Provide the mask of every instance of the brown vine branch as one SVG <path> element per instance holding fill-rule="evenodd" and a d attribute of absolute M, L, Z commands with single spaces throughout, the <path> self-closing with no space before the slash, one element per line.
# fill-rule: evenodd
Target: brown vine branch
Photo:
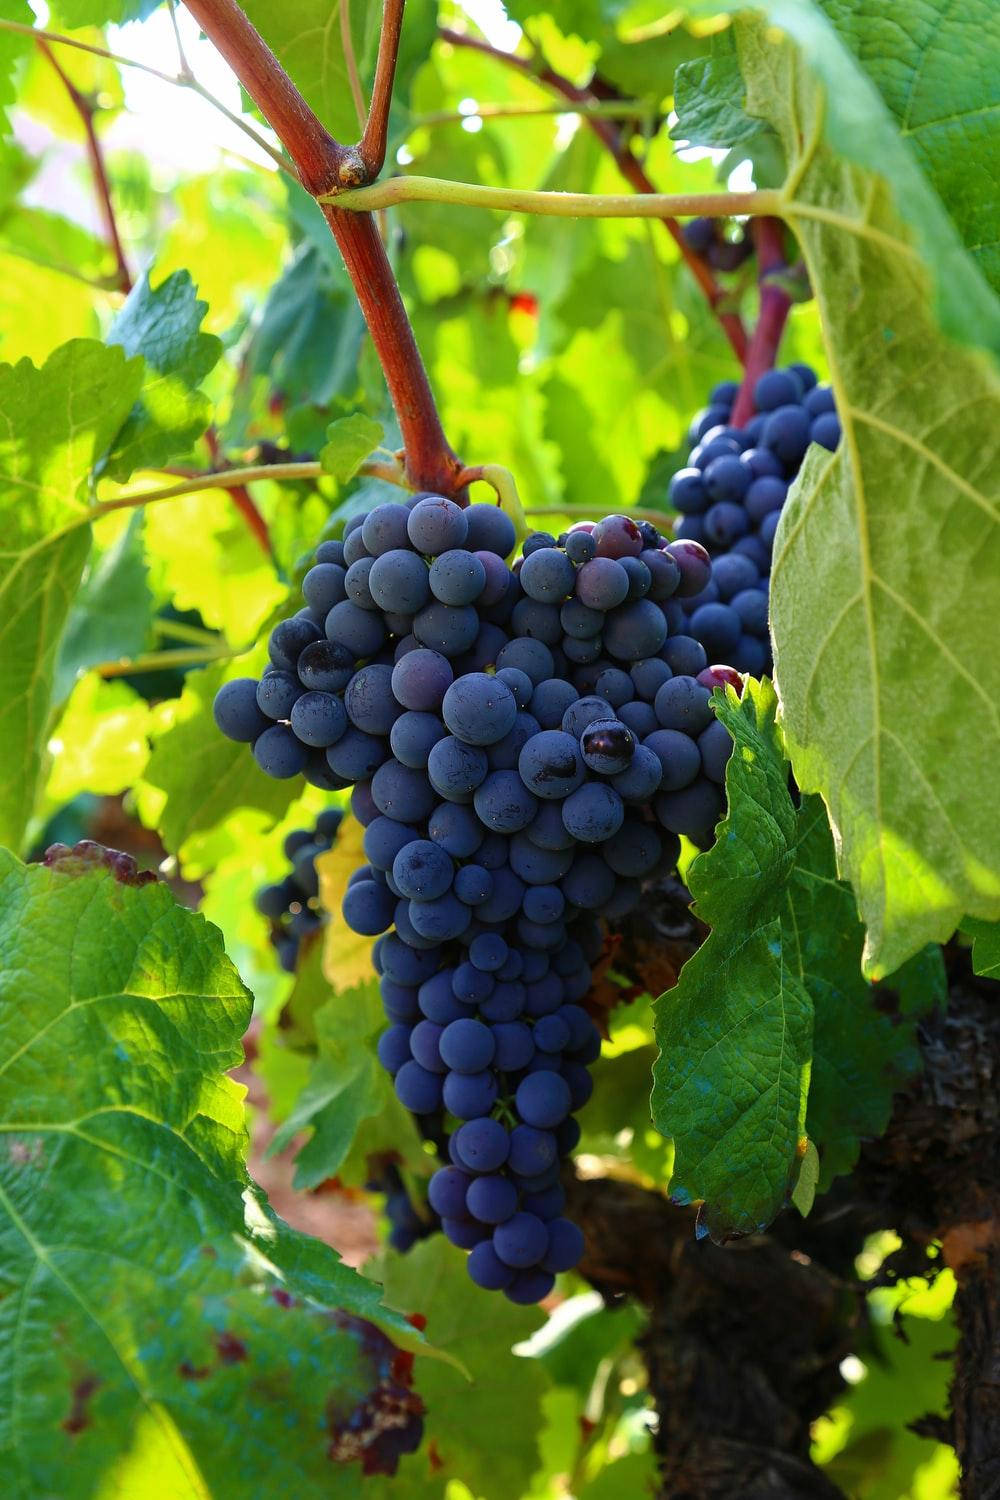
<path fill-rule="evenodd" d="M 655 193 L 655 187 L 629 146 L 626 132 L 611 119 L 587 111 L 586 107 L 606 101 L 606 95 L 600 99 L 592 90 L 578 86 L 547 65 L 492 46 L 487 42 L 448 27 L 440 27 L 439 36 L 453 45 L 477 51 L 514 68 L 568 101 L 583 106 L 582 117 L 610 152 L 620 173 L 639 194 Z M 675 243 L 720 323 L 735 353 L 742 363 L 748 354 L 746 333 L 738 313 L 726 310 L 723 306 L 726 296 L 706 262 L 687 243 L 677 219 L 664 215 L 661 221 Z"/>
<path fill-rule="evenodd" d="M 422 358 L 394 276 L 371 214 L 350 214 L 327 202 L 321 206 L 342 254 L 384 373 L 399 423 L 406 457 L 406 476 L 415 488 L 456 495 L 456 478 L 461 466 L 445 437 Z M 358 147 L 345 147 L 330 136 L 235 0 L 187 0 L 187 7 L 236 74 L 278 136 L 292 160 L 306 189 L 317 197 L 364 179 L 365 168 Z"/>
<path fill-rule="evenodd" d="M 392 91 L 396 68 L 405 0 L 384 0 L 383 15 L 370 105 L 358 149 L 369 180 L 374 180 L 382 169 L 385 159 Z"/>
<path fill-rule="evenodd" d="M 273 551 L 267 522 L 257 506 L 245 484 L 237 484 L 230 489 L 230 494 L 234 504 L 246 522 L 249 529 L 269 559 L 273 558 Z M 226 461 L 223 458 L 216 428 L 213 423 L 206 431 L 205 438 L 213 462 L 217 468 Z"/>
<path fill-rule="evenodd" d="M 133 281 L 118 228 L 103 153 L 94 123 L 96 108 L 92 101 L 78 89 L 64 69 L 47 41 L 40 39 L 38 46 L 62 82 L 84 128 L 87 149 L 99 207 L 104 224 L 107 240 L 116 264 L 115 288 L 127 295 L 132 289 Z"/>
<path fill-rule="evenodd" d="M 754 411 L 753 391 L 759 377 L 773 367 L 791 305 L 791 297 L 776 279 L 777 274 L 786 269 L 783 225 L 779 219 L 768 217 L 752 220 L 751 229 L 755 241 L 760 291 L 760 304 L 757 323 L 748 348 L 743 379 L 730 418 L 733 426 L 742 426 Z"/>

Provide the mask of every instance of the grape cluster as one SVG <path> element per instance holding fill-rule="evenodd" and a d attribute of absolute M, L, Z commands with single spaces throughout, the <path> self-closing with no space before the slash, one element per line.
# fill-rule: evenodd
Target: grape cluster
<path fill-rule="evenodd" d="M 708 217 L 698 217 L 686 222 L 682 231 L 685 242 L 715 270 L 725 272 L 734 272 L 752 256 L 754 249 L 753 241 L 745 225 L 738 225 L 732 238 L 726 235 L 726 220 Z"/>
<path fill-rule="evenodd" d="M 371 1175 L 365 1185 L 367 1191 L 385 1195 L 385 1213 L 391 1225 L 388 1241 L 390 1247 L 402 1253 L 440 1229 L 440 1219 L 425 1201 L 418 1205 L 413 1201 L 397 1165 L 394 1161 L 383 1156 L 370 1163 Z"/>
<path fill-rule="evenodd" d="M 729 737 L 709 705 L 713 686 L 740 678 L 731 668 L 711 667 L 701 643 L 684 633 L 684 600 L 700 595 L 711 579 L 711 560 L 702 545 L 684 538 L 667 543 L 653 526 L 615 514 L 560 535 L 532 534 L 513 566 L 514 526 L 500 509 L 423 495 L 349 521 L 343 542 L 323 542 L 303 582 L 306 608 L 274 628 L 265 676 L 225 684 L 215 703 L 222 732 L 250 743 L 262 769 L 352 789 L 352 809 L 363 827 L 366 865 L 352 874 L 342 912 L 351 929 L 377 939 L 372 953 L 388 1023 L 378 1050 L 402 1103 L 450 1159 L 430 1180 L 429 1201 L 447 1238 L 468 1251 L 473 1281 L 523 1303 L 540 1300 L 583 1253 L 581 1232 L 565 1215 L 559 1164 L 580 1138 L 573 1115 L 589 1098 L 600 1036 L 583 1006 L 604 941 L 598 919 L 623 915 L 638 904 L 642 880 L 675 867 L 681 833 L 707 839 L 720 813 Z"/>
<path fill-rule="evenodd" d="M 320 813 L 313 829 L 294 829 L 284 838 L 283 851 L 291 866 L 290 871 L 281 881 L 261 887 L 255 895 L 255 909 L 270 922 L 270 939 L 282 968 L 291 973 L 295 971 L 302 940 L 320 929 L 327 918 L 318 901 L 319 886 L 315 863 L 317 855 L 331 849 L 343 817 L 342 809 L 334 807 Z"/>
<path fill-rule="evenodd" d="M 739 386 L 731 381 L 719 383 L 710 393 L 710 405 L 694 417 L 689 434 L 693 446 L 687 466 L 674 474 L 668 494 L 672 505 L 682 513 L 675 534 L 703 545 L 713 557 L 711 582 L 697 595 L 684 600 L 686 627 L 713 658 L 730 662 L 741 671 L 759 675 L 772 666 L 768 628 L 768 597 L 772 546 L 782 506 L 811 442 L 833 452 L 840 439 L 840 427 L 830 386 L 818 384 L 815 372 L 804 364 L 766 372 L 754 386 L 755 415 L 741 428 L 728 425 Z"/>

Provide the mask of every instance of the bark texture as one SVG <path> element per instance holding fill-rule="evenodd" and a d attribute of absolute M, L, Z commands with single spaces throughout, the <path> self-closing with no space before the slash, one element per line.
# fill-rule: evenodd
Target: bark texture
<path fill-rule="evenodd" d="M 949 1005 L 919 1027 L 924 1070 L 898 1098 L 886 1136 L 865 1144 L 854 1173 L 836 1182 L 805 1221 L 791 1208 L 766 1233 L 720 1246 L 695 1238 L 693 1214 L 634 1184 L 607 1178 L 572 1183 L 570 1210 L 585 1228 L 588 1248 L 582 1271 L 610 1302 L 630 1294 L 644 1303 L 650 1317 L 643 1348 L 657 1410 L 661 1500 L 833 1500 L 842 1494 L 809 1459 L 810 1424 L 834 1403 L 843 1387 L 839 1362 L 861 1343 L 866 1315 L 865 1291 L 854 1275 L 853 1260 L 871 1232 L 892 1227 L 904 1242 L 879 1273 L 884 1281 L 928 1271 L 927 1249 L 934 1241 L 957 1278 L 956 1317 L 959 1332 L 949 1414 L 927 1414 L 917 1430 L 955 1446 L 962 1469 L 963 1500 L 1000 1500 L 1000 985 L 972 976 L 965 951 L 948 950 Z M 655 994 L 702 938 L 677 885 L 664 887 L 634 931 L 626 931 L 614 963 Z"/>

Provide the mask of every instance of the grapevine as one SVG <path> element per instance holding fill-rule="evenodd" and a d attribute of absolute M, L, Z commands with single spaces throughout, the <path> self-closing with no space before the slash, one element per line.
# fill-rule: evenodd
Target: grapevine
<path fill-rule="evenodd" d="M 10 1500 L 151 1494 L 219 1500 L 401 1493 L 416 1500 L 580 1500 L 648 1494 L 667 1500 L 992 1500 L 998 1491 L 1000 830 L 990 789 L 1000 750 L 997 591 L 1000 311 L 991 149 L 1000 29 L 984 0 L 686 10 L 594 0 L 590 5 L 219 0 L 76 1 L 0 16 L 2 358 L 0 384 L 0 1340 L 0 1457 Z"/>

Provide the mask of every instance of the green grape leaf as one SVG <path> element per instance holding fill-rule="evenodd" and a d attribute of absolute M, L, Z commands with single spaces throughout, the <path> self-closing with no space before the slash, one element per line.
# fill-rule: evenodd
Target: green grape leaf
<path fill-rule="evenodd" d="M 154 736 L 154 746 L 143 780 L 160 795 L 156 825 L 166 848 L 184 861 L 196 856 L 198 841 L 208 836 L 235 811 L 242 808 L 259 809 L 272 820 L 278 819 L 300 790 L 299 778 L 278 782 L 258 768 L 248 745 L 234 743 L 218 732 L 212 713 L 212 700 L 224 680 L 238 674 L 222 666 L 190 674 L 172 721 L 164 731 Z"/>
<path fill-rule="evenodd" d="M 148 368 L 139 401 L 115 439 L 106 465 L 107 476 L 122 480 L 139 467 L 154 467 L 185 451 L 209 424 L 211 405 L 198 386 L 218 360 L 223 348 L 219 339 L 200 330 L 208 305 L 199 300 L 188 272 L 178 270 L 153 289 L 147 271 L 133 289 L 109 330 L 108 343 L 122 346 L 129 355 L 142 354 Z"/>
<path fill-rule="evenodd" d="M 841 273 L 852 285 L 859 267 L 845 261 L 843 234 L 849 235 L 857 258 L 899 259 L 904 285 L 918 275 L 920 257 L 926 265 L 931 295 L 943 330 L 958 340 L 1000 351 L 1000 307 L 973 256 L 967 250 L 908 139 L 876 87 L 815 0 L 733 0 L 731 11 L 762 10 L 765 18 L 737 18 L 733 28 L 748 115 L 766 123 L 778 134 L 788 167 L 782 214 L 800 237 L 807 226 L 814 240 L 825 236 L 837 243 Z M 887 15 L 875 48 L 888 41 L 882 71 L 914 74 L 913 57 L 927 26 L 895 25 Z M 718 104 L 703 106 L 708 118 L 732 120 L 735 94 L 731 79 L 725 79 Z M 972 157 L 975 174 L 988 173 L 995 146 L 977 137 Z M 982 88 L 995 87 L 986 58 L 996 57 L 995 18 L 988 33 Z M 946 157 L 949 170 L 970 170 L 965 143 L 956 158 Z M 691 0 L 695 14 L 715 14 L 715 0 Z M 794 47 L 775 46 L 774 25 L 787 34 Z M 902 15 L 903 0 L 894 0 L 891 10 Z M 923 13 L 944 11 L 938 0 Z M 841 232 L 830 235 L 831 223 Z"/>
<path fill-rule="evenodd" d="M 53 701 L 58 704 L 65 700 L 79 673 L 99 663 L 136 656 L 146 648 L 151 633 L 153 606 L 143 545 L 143 515 L 137 510 L 112 544 L 91 559 L 71 607 L 60 646 L 53 689 Z"/>
<path fill-rule="evenodd" d="M 277 56 L 308 103 L 336 139 L 346 143 L 358 140 L 362 129 L 352 91 L 350 65 L 345 50 L 345 18 L 348 34 L 348 42 L 360 80 L 370 80 L 377 50 L 382 8 L 372 4 L 355 4 L 348 9 L 341 0 L 288 0 L 278 8 L 267 0 L 251 0 L 243 8 Z"/>
<path fill-rule="evenodd" d="M 69 697 L 49 744 L 53 764 L 45 790 L 46 801 L 51 808 L 67 803 L 83 791 L 98 795 L 117 795 L 128 790 L 141 777 L 149 756 L 150 707 L 131 687 L 119 680 L 104 681 L 94 672 L 81 677 Z"/>
<path fill-rule="evenodd" d="M 863 1352 L 864 1377 L 844 1392 L 837 1403 L 847 1418 L 841 1447 L 822 1463 L 826 1477 L 847 1494 L 863 1495 L 871 1500 L 898 1500 L 899 1496 L 922 1495 L 942 1500 L 957 1493 L 957 1463 L 952 1449 L 934 1445 L 912 1429 L 922 1416 L 947 1410 L 950 1371 L 957 1335 L 953 1314 L 940 1318 L 908 1314 L 904 1304 L 897 1328 L 872 1328 L 872 1353 Z M 935 1453 L 947 1455 L 933 1482 L 927 1470 Z"/>
<path fill-rule="evenodd" d="M 974 972 L 988 978 L 1000 978 L 1000 923 L 989 923 L 975 919 L 966 919 L 962 924 L 962 931 L 973 940 L 972 959 Z"/>
<path fill-rule="evenodd" d="M 798 1176 L 791 1194 L 791 1200 L 802 1216 L 807 1216 L 812 1208 L 820 1178 L 820 1165 L 818 1153 L 813 1140 L 808 1140 L 802 1154 Z"/>
<path fill-rule="evenodd" d="M 966 914 L 989 920 L 1000 916 L 1000 815 L 981 798 L 1000 750 L 1000 669 L 992 629 L 1000 551 L 997 502 L 1000 448 L 1000 382 L 981 356 L 947 342 L 932 320 L 927 275 L 876 176 L 837 157 L 822 140 L 800 158 L 802 135 L 821 104 L 816 87 L 790 47 L 775 47 L 762 29 L 740 21 L 737 30 L 750 110 L 771 119 L 782 138 L 797 186 L 785 210 L 799 240 L 817 299 L 844 438 L 834 455 L 812 446 L 780 520 L 772 572 L 771 615 L 784 726 L 799 786 L 824 796 L 834 829 L 841 873 L 851 880 L 866 927 L 865 969 L 875 978 L 892 971 L 927 943 L 946 939 Z M 941 588 L 941 577 L 961 578 L 961 592 Z"/>
<path fill-rule="evenodd" d="M 531 1340 L 531 1355 L 542 1363 L 555 1384 L 575 1389 L 583 1400 L 588 1396 L 599 1367 L 606 1361 L 616 1362 L 626 1356 L 638 1341 L 646 1325 L 646 1316 L 641 1308 L 630 1302 L 617 1308 L 613 1317 L 607 1317 L 608 1308 L 598 1292 L 585 1292 L 561 1304 L 559 1320 L 542 1326 Z"/>
<path fill-rule="evenodd" d="M 247 366 L 255 375 L 264 375 L 291 400 L 326 405 L 337 397 L 352 398 L 358 387 L 358 364 L 365 324 L 342 267 L 332 265 L 329 256 L 312 244 L 305 244 L 274 285 L 248 347 Z M 328 241 L 330 237 L 324 222 L 323 231 Z"/>
<path fill-rule="evenodd" d="M 745 90 L 731 31 L 727 30 L 715 39 L 710 56 L 693 59 L 678 67 L 675 79 L 675 109 L 678 119 L 670 131 L 671 139 L 714 148 L 731 148 L 737 157 L 748 156 L 753 163 L 755 184 L 759 187 L 775 187 L 785 178 L 785 162 L 779 138 L 769 125 L 748 115 L 745 110 Z"/>
<path fill-rule="evenodd" d="M 28 361 L 0 366 L 0 508 L 4 529 L 4 548 L 0 556 L 0 782 L 0 841 L 17 848 L 31 813 L 42 770 L 42 753 L 49 727 L 50 703 L 59 641 L 91 544 L 83 488 L 90 470 L 133 405 L 142 377 L 142 363 L 95 342 L 79 340 L 58 348 L 39 370 Z"/>
<path fill-rule="evenodd" d="M 819 1190 L 825 1192 L 835 1177 L 851 1170 L 857 1160 L 861 1138 L 880 1136 L 888 1123 L 894 1093 L 921 1067 L 912 1018 L 883 1007 L 881 993 L 863 980 L 860 967 L 863 933 L 850 887 L 837 880 L 835 853 L 825 809 L 819 797 L 803 797 L 797 820 L 796 880 L 789 887 L 788 904 L 792 920 L 788 933 L 814 1007 L 813 1049 L 805 1132 L 820 1147 Z M 927 1009 L 938 996 L 933 968 L 929 960 L 920 1008 Z M 896 975 L 885 982 L 891 988 Z"/>
<path fill-rule="evenodd" d="M 969 252 L 993 287 L 1000 290 L 1000 140 L 995 119 L 1000 108 L 1000 12 L 991 0 L 966 0 L 960 7 L 935 0 L 914 7 L 910 0 L 884 0 L 874 9 L 866 0 L 819 0 L 825 12 L 898 122 L 900 133 L 951 216 Z"/>
<path fill-rule="evenodd" d="M 633 1500 L 639 1496 L 654 1493 L 658 1478 L 658 1466 L 655 1452 L 651 1446 L 645 1452 L 630 1452 L 609 1462 L 578 1491 L 578 1500 Z"/>
<path fill-rule="evenodd" d="M 391 1500 L 395 1493 L 441 1497 L 451 1480 L 459 1480 L 480 1500 L 508 1500 L 527 1491 L 531 1475 L 538 1465 L 538 1437 L 542 1419 L 541 1399 L 550 1382 L 540 1362 L 513 1355 L 512 1346 L 529 1337 L 545 1318 L 537 1308 L 516 1307 L 501 1296 L 477 1288 L 466 1275 L 464 1254 L 450 1245 L 440 1234 L 416 1244 L 405 1256 L 389 1252 L 376 1264 L 386 1305 L 406 1314 L 420 1313 L 426 1320 L 426 1336 L 435 1350 L 451 1355 L 464 1374 L 440 1361 L 421 1365 L 418 1388 L 428 1410 L 425 1420 L 426 1449 L 434 1455 L 431 1469 L 425 1452 L 403 1460 L 397 1480 L 374 1482 L 372 1500 Z M 487 1441 L 485 1435 L 503 1433 L 503 1442 Z"/>
<path fill-rule="evenodd" d="M 675 1140 L 673 1195 L 681 1201 L 705 1200 L 702 1219 L 715 1236 L 749 1231 L 768 1223 L 795 1184 L 807 1135 L 819 1150 L 821 1187 L 852 1166 L 862 1135 L 878 1134 L 887 1122 L 894 1091 L 919 1064 L 910 1024 L 879 1012 L 860 968 L 863 933 L 849 886 L 837 881 L 830 830 L 819 798 L 803 798 L 797 809 L 789 791 L 774 690 L 766 679 L 748 684 L 742 700 L 716 695 L 716 710 L 736 742 L 727 771 L 728 812 L 712 848 L 695 859 L 688 877 L 699 915 L 713 927 L 710 936 L 682 971 L 678 985 L 655 1002 L 656 1036 L 662 1053 L 654 1066 L 653 1117 L 658 1129 Z"/>
<path fill-rule="evenodd" d="M 405 1322 L 379 1306 L 379 1292 L 326 1248 L 278 1222 L 251 1188 L 245 1167 L 246 1138 L 240 1092 L 224 1073 L 241 1059 L 240 1037 L 250 1018 L 251 998 L 224 953 L 219 932 L 157 882 L 140 883 L 120 856 L 91 848 L 92 857 L 68 852 L 51 867 L 25 865 L 0 852 L 0 947 L 5 959 L 0 986 L 0 1278 L 9 1375 L 0 1404 L 0 1440 L 7 1493 L 19 1500 L 42 1494 L 79 1497 L 105 1491 L 210 1494 L 307 1489 L 345 1498 L 356 1494 L 361 1472 L 350 1461 L 375 1458 L 379 1402 L 420 1411 L 392 1348 L 363 1318 L 374 1317 L 401 1336 Z M 295 1432 L 298 1441 L 276 1443 L 273 1431 Z"/>
<path fill-rule="evenodd" d="M 704 40 L 691 32 L 682 22 L 680 8 L 673 15 L 674 24 L 651 28 L 648 33 L 619 34 L 612 32 L 603 37 L 597 70 L 602 78 L 615 85 L 625 97 L 649 101 L 655 105 L 674 92 L 677 69 L 704 51 Z"/>
<path fill-rule="evenodd" d="M 726 777 L 729 810 L 712 848 L 694 860 L 687 879 L 701 917 L 713 927 L 708 939 L 684 967 L 677 986 L 655 1002 L 656 1038 L 661 1050 L 653 1071 L 652 1113 L 657 1129 L 674 1139 L 675 1158 L 672 1194 L 677 1201 L 704 1200 L 702 1218 L 715 1237 L 761 1229 L 771 1220 L 786 1197 L 804 1130 L 813 1023 L 812 1002 L 795 949 L 790 915 L 783 910 L 795 866 L 796 817 L 775 727 L 776 700 L 768 681 L 750 684 L 736 712 L 722 715 L 736 742 Z"/>
<path fill-rule="evenodd" d="M 374 1040 L 385 1024 L 377 984 L 371 983 L 337 994 L 314 1012 L 319 1054 L 308 1081 L 292 1113 L 279 1127 L 268 1150 L 279 1153 L 305 1128 L 312 1128 L 312 1136 L 297 1154 L 294 1186 L 307 1191 L 338 1172 L 356 1140 L 361 1122 L 378 1113 L 391 1086 L 374 1053 Z M 310 967 L 317 981 L 325 988 L 320 965 L 319 944 L 315 944 Z"/>
<path fill-rule="evenodd" d="M 51 7 L 51 22 L 63 29 L 76 29 L 84 27 L 97 27 L 109 24 L 119 25 L 129 21 L 146 19 L 157 7 L 161 0 L 60 0 Z"/>
<path fill-rule="evenodd" d="M 15 102 L 14 70 L 20 59 L 29 53 L 34 43 L 30 37 L 12 32 L 2 32 L 0 36 L 0 136 L 6 137 L 10 130 L 9 109 Z M 35 18 L 27 0 L 1 0 L 0 13 L 3 18 L 25 26 L 34 26 Z"/>
<path fill-rule="evenodd" d="M 319 459 L 325 471 L 331 474 L 344 484 L 355 475 L 363 462 L 380 442 L 384 434 L 382 425 L 359 411 L 335 421 L 327 428 L 327 440 L 319 455 Z"/>

